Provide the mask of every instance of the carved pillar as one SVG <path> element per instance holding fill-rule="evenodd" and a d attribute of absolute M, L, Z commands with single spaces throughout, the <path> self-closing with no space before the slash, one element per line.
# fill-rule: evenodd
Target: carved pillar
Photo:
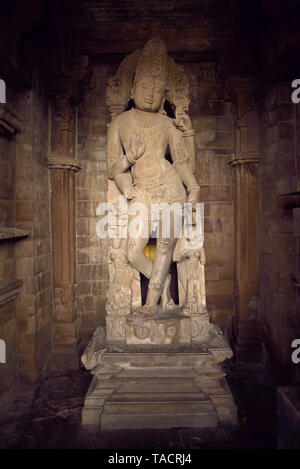
<path fill-rule="evenodd" d="M 68 159 L 63 157 L 48 157 L 48 166 L 51 170 L 50 178 L 51 184 L 51 219 L 52 241 L 53 265 L 54 310 L 53 315 L 53 352 L 56 356 L 53 363 L 55 367 L 71 368 L 78 366 L 77 340 L 77 322 L 75 304 L 76 274 L 76 239 L 75 235 L 76 231 L 75 206 L 75 172 L 79 170 L 81 166 L 74 160 Z M 59 354 L 60 360 L 57 359 Z"/>
<path fill-rule="evenodd" d="M 77 349 L 78 341 L 78 321 L 75 304 L 76 282 L 76 224 L 75 173 L 80 170 L 81 166 L 75 158 L 75 109 L 80 97 L 81 85 L 87 73 L 88 67 L 87 57 L 81 57 L 80 60 L 76 59 L 66 65 L 66 61 L 62 61 L 56 73 L 61 73 L 48 88 L 51 101 L 51 125 L 49 143 L 49 153 L 47 163 L 50 170 L 51 200 L 51 217 L 53 268 L 53 286 L 54 290 L 52 339 L 53 347 L 53 368 L 60 369 L 77 368 L 79 364 L 79 354 Z"/>
<path fill-rule="evenodd" d="M 256 299 L 258 284 L 258 220 L 259 206 L 258 167 L 259 158 L 258 149 L 258 131 L 257 114 L 254 97 L 254 85 L 252 79 L 233 76 L 228 82 L 235 109 L 235 146 L 236 150 L 230 163 L 235 172 L 235 273 L 236 315 L 238 326 L 238 345 L 241 340 L 248 347 L 249 334 L 252 334 L 253 325 L 249 326 L 245 322 L 256 320 Z M 243 322 L 245 327 L 244 331 L 242 326 Z"/>

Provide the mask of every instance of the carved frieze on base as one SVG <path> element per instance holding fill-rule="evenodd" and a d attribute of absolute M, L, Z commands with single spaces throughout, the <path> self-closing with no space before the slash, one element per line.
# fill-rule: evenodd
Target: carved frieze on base
<path fill-rule="evenodd" d="M 181 308 L 176 307 L 170 312 L 165 312 L 132 324 L 127 322 L 127 316 L 121 314 L 117 315 L 113 314 L 106 315 L 107 336 L 107 340 L 121 342 L 128 344 L 167 344 L 190 343 L 196 341 L 202 340 L 208 330 L 209 324 L 209 317 L 207 312 L 195 315 L 187 315 L 182 314 Z"/>
<path fill-rule="evenodd" d="M 154 319 L 146 321 L 133 325 L 126 325 L 126 344 L 165 344 L 188 343 L 191 341 L 190 326 L 190 322 L 188 318 L 177 319 L 168 318 L 164 319 Z"/>

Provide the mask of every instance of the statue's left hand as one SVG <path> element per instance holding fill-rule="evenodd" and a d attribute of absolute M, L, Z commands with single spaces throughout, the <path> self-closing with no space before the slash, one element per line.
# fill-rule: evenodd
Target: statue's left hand
<path fill-rule="evenodd" d="M 136 196 L 136 189 L 132 186 L 127 188 L 124 191 L 124 195 L 125 195 L 127 199 L 131 200 L 132 199 Z"/>
<path fill-rule="evenodd" d="M 196 210 L 196 204 L 199 203 L 200 203 L 200 188 L 196 188 L 198 187 L 191 189 L 191 191 L 189 193 L 187 200 L 187 202 L 192 204 L 193 211 L 194 210 Z"/>
<path fill-rule="evenodd" d="M 183 113 L 179 113 L 174 120 L 174 124 L 177 128 L 183 132 L 185 132 L 192 129 L 192 125 L 190 117 L 187 114 Z"/>

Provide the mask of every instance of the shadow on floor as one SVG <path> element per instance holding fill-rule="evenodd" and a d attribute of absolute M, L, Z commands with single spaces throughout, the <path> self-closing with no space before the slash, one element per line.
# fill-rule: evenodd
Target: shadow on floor
<path fill-rule="evenodd" d="M 40 448 L 91 449 L 212 449 L 222 448 L 231 449 L 265 449 L 276 448 L 276 384 L 264 366 L 256 363 L 236 363 L 232 360 L 228 360 L 223 364 L 239 413 L 239 425 L 221 425 L 214 429 L 191 429 L 177 428 L 169 430 L 140 430 L 112 431 L 86 430 L 81 427 L 81 412 L 84 398 L 91 380 L 91 374 L 84 369 L 63 374 L 50 376 L 40 381 L 33 395 L 30 391 L 24 390 L 17 395 L 13 403 L 0 411 L 0 448 L 36 449 Z"/>

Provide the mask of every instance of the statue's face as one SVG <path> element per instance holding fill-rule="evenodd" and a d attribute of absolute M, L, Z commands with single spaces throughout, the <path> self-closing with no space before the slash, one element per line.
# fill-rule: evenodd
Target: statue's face
<path fill-rule="evenodd" d="M 164 89 L 162 81 L 159 79 L 154 79 L 150 77 L 145 77 L 134 84 L 133 91 L 133 99 L 137 108 L 144 111 L 151 112 L 156 112 L 160 109 L 164 96 Z"/>

